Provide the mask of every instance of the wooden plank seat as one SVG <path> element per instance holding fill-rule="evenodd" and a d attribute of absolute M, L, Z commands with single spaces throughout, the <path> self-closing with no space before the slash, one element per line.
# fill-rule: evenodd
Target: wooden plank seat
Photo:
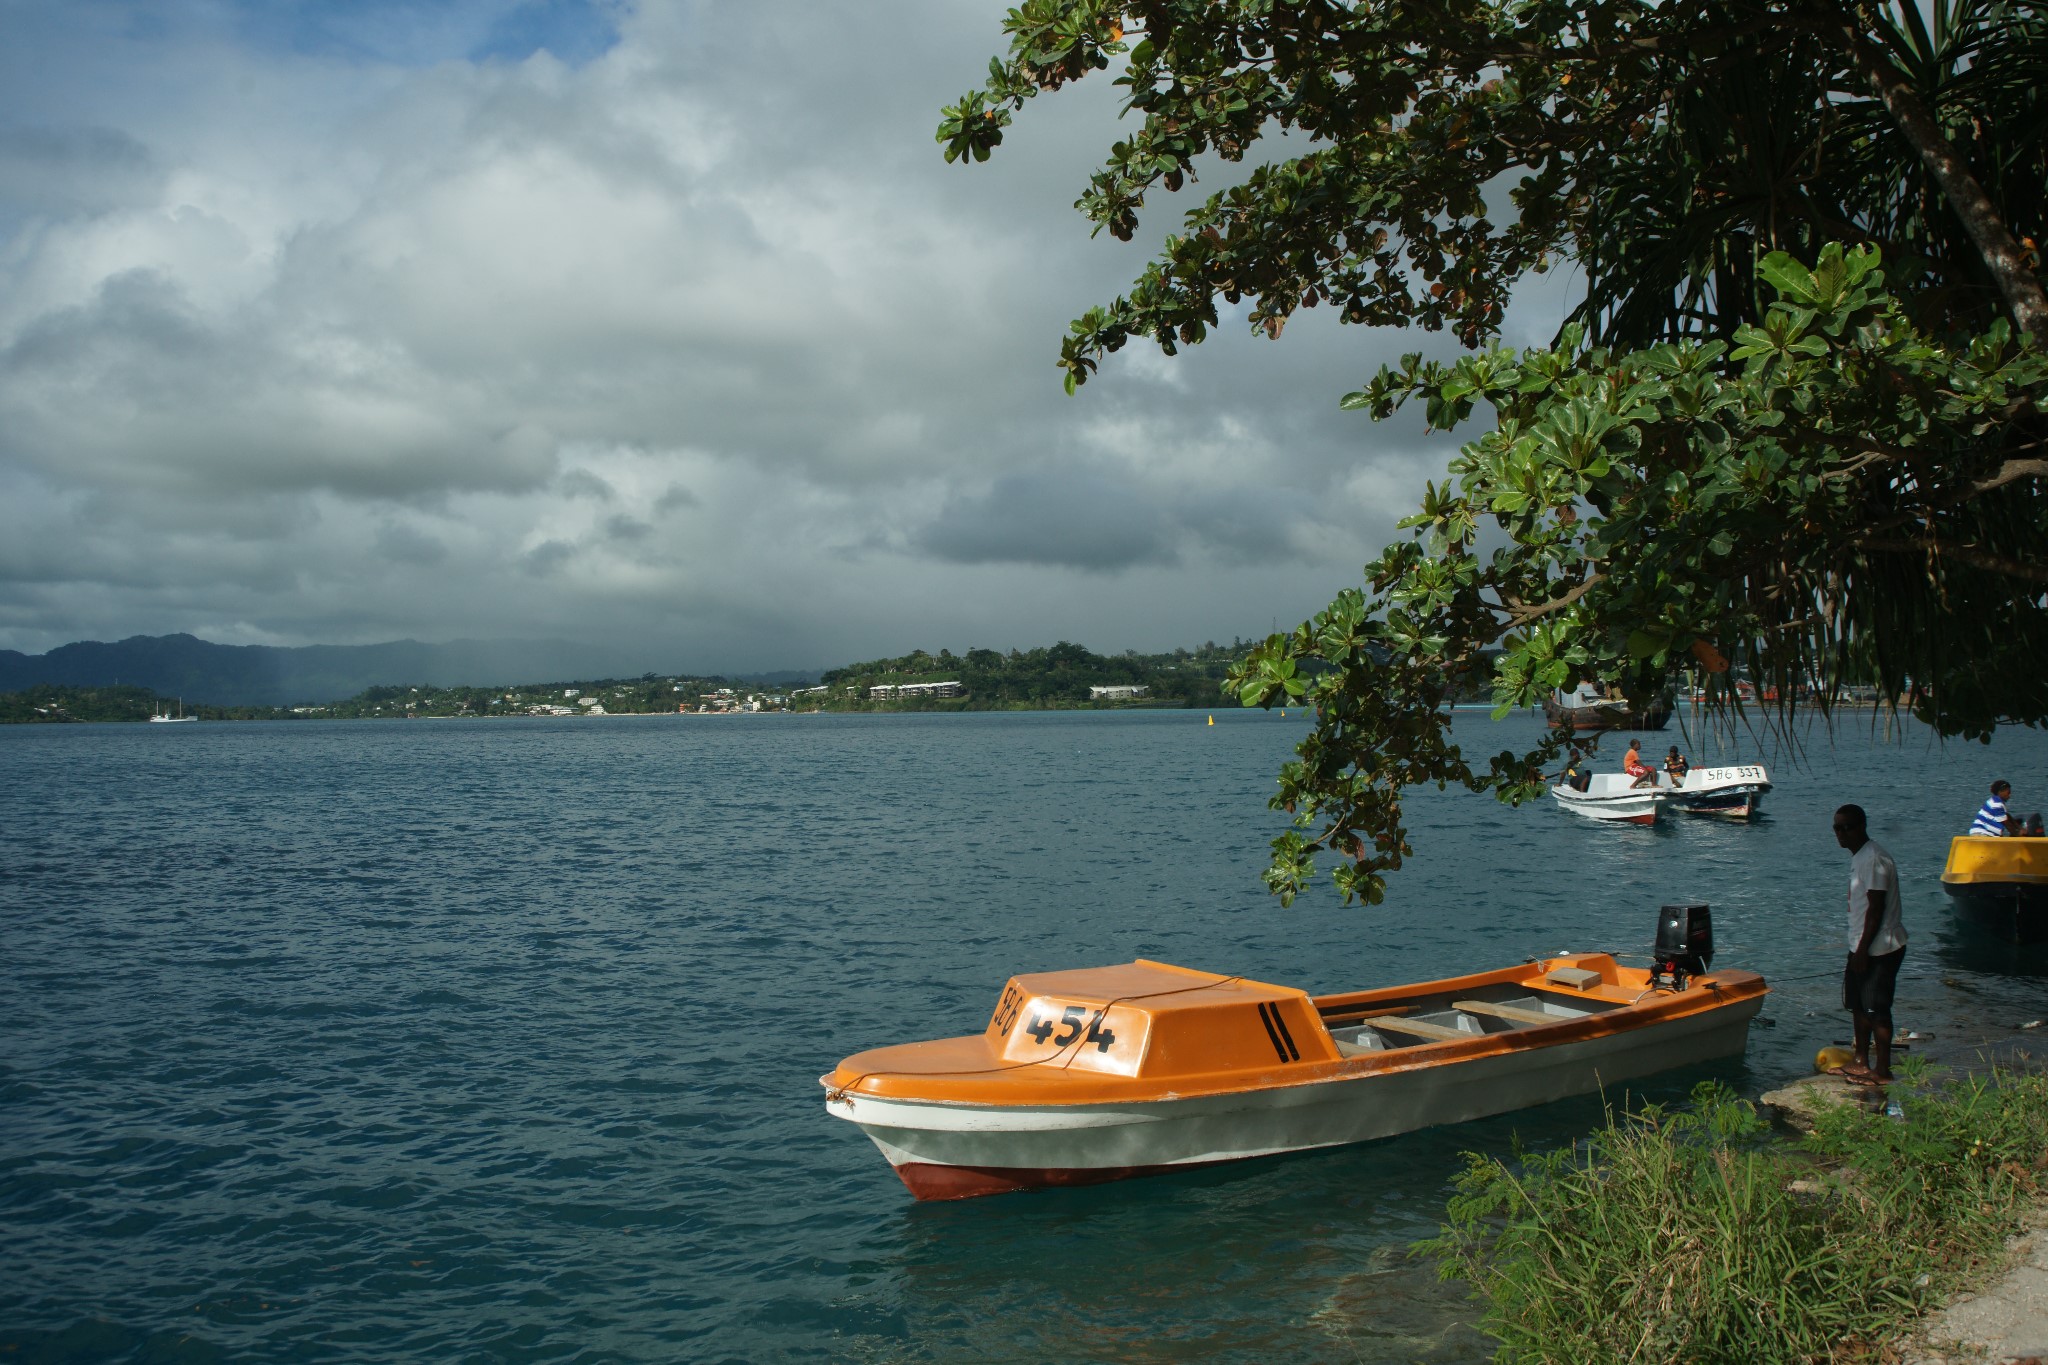
<path fill-rule="evenodd" d="M 1453 1009 L 1473 1014 L 1487 1016 L 1524 1025 L 1540 1025 L 1565 1022 L 1569 1016 L 1554 1015 L 1521 1007 L 1469 1000 L 1453 1002 Z"/>
<path fill-rule="evenodd" d="M 1414 1007 L 1409 1004 L 1375 1008 L 1340 1010 L 1322 1014 L 1321 1018 L 1326 1027 L 1339 1027 L 1410 1012 Z"/>
<path fill-rule="evenodd" d="M 1377 1031 L 1404 1034 L 1431 1041 L 1464 1040 L 1475 1038 L 1481 1035 L 1419 1020 L 1388 1018 L 1373 1019 L 1369 1025 Z"/>

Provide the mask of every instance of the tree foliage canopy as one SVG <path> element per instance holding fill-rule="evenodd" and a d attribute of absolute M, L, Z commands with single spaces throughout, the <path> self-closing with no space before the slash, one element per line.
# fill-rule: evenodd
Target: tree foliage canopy
<path fill-rule="evenodd" d="M 948 159 L 985 160 L 1024 100 L 1112 68 L 1138 121 L 1076 204 L 1098 227 L 1128 238 L 1153 188 L 1173 191 L 1216 160 L 1257 162 L 1193 209 L 1127 294 L 1075 321 L 1059 357 L 1070 392 L 1134 336 L 1174 351 L 1219 325 L 1219 305 L 1246 302 L 1251 326 L 1276 338 L 1295 309 L 1329 304 L 1348 322 L 1450 330 L 1470 353 L 1451 365 L 1409 356 L 1342 400 L 1379 418 L 1419 401 L 1434 428 L 1488 419 L 1365 576 L 1314 619 L 1261 645 L 1232 679 L 1246 705 L 1308 698 L 1319 717 L 1274 800 L 1297 816 L 1267 876 L 1284 897 L 1303 886 L 1318 847 L 1347 854 L 1337 886 L 1373 902 L 1409 852 L 1401 796 L 1415 782 L 1458 783 L 1524 800 L 1555 746 L 1473 762 L 1453 742 L 1441 703 L 1483 647 L 1504 646 L 1492 679 L 1498 705 L 1523 705 L 1582 676 L 1615 682 L 1640 702 L 1687 669 L 1704 670 L 1711 709 L 1740 709 L 1729 661 L 1777 687 L 1779 718 L 1806 699 L 1827 711 L 1844 683 L 1877 683 L 1950 735 L 2048 717 L 2042 538 L 2048 527 L 2048 311 L 2036 245 L 2048 223 L 2048 15 L 2037 3 L 1745 0 L 1705 7 L 1594 0 L 1031 0 L 1008 15 L 1009 52 L 939 126 Z M 1515 354 L 1491 345 L 1516 282 L 1565 258 L 1584 272 L 1586 297 L 1552 345 Z"/>

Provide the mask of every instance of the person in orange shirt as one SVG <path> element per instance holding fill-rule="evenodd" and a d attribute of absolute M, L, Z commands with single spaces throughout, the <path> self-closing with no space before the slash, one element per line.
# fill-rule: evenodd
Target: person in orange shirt
<path fill-rule="evenodd" d="M 1639 740 L 1631 740 L 1623 763 L 1625 774 L 1634 779 L 1633 786 L 1654 785 L 1656 780 L 1655 770 L 1649 767 L 1642 758 Z"/>

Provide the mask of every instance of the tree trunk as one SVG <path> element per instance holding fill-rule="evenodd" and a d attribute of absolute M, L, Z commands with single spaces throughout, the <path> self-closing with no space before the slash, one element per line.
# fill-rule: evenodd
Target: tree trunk
<path fill-rule="evenodd" d="M 2048 348 L 2048 295 L 2027 264 L 2024 254 L 1997 210 L 1907 80 L 1854 21 L 1845 27 L 1852 61 L 1921 158 L 1972 239 L 2020 329 Z"/>

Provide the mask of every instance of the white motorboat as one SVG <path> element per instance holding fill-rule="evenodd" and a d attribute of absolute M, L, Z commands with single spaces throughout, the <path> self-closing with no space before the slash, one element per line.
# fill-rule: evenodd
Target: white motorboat
<path fill-rule="evenodd" d="M 1638 786 L 1635 779 L 1623 773 L 1592 773 L 1584 792 L 1562 783 L 1551 788 L 1553 796 L 1567 810 L 1597 820 L 1647 825 L 1654 823 L 1662 806 L 1668 798 L 1668 792 L 1650 781 Z"/>
<path fill-rule="evenodd" d="M 1748 819 L 1759 811 L 1762 797 L 1773 788 L 1763 765 L 1748 764 L 1692 769 L 1675 782 L 1666 774 L 1668 805 L 1690 814 L 1716 816 L 1734 819 Z"/>

